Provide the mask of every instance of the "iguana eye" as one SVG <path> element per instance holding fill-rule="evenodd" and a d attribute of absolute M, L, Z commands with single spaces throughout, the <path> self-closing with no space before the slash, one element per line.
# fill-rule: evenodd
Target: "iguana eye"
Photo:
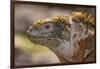
<path fill-rule="evenodd" d="M 45 32 L 49 32 L 53 30 L 53 24 L 51 23 L 46 23 L 42 25 L 40 29 L 41 30 Z"/>
<path fill-rule="evenodd" d="M 47 29 L 50 29 L 51 26 L 49 25 L 45 25 L 46 30 Z"/>

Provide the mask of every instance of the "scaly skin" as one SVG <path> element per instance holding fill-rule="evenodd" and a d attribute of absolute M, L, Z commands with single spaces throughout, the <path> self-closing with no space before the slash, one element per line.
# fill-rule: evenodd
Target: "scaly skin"
<path fill-rule="evenodd" d="M 73 58 L 80 62 L 86 62 L 85 59 L 86 61 L 88 54 L 87 56 L 83 56 L 86 54 L 85 50 L 90 48 L 93 47 L 90 45 L 95 45 L 95 21 L 94 17 L 90 14 L 89 15 L 86 11 L 85 13 L 79 12 L 73 12 L 72 15 L 72 21 L 75 21 L 77 23 L 83 22 L 85 24 L 83 24 L 85 27 L 88 32 L 89 30 L 88 34 L 89 33 L 87 37 L 82 37 L 84 38 L 79 41 L 77 41 L 79 48 L 80 49 L 78 49 L 76 54 L 74 54 Z M 94 50 L 91 51 L 95 53 L 95 48 L 96 47 L 91 48 Z M 92 59 L 95 61 L 95 57 Z M 89 54 L 91 53 L 90 51 Z M 95 56 L 95 54 L 93 55 Z M 93 48 L 94 48 L 94 49 L 93 49 Z"/>
<path fill-rule="evenodd" d="M 47 18 L 39 20 L 31 26 L 30 27 L 28 30 L 28 34 L 30 41 L 31 39 L 33 43 L 40 44 L 46 46 L 50 49 L 57 55 L 59 59 L 63 61 L 65 63 L 83 62 L 85 62 L 85 60 L 84 60 L 87 56 L 88 55 L 86 51 L 87 50 L 88 50 L 90 54 L 91 50 L 90 52 L 91 48 L 91 44 L 90 46 L 91 42 L 89 45 L 89 41 L 92 42 L 93 48 L 95 48 L 95 38 L 94 40 L 95 34 L 94 35 L 95 31 L 95 20 L 92 16 L 91 14 L 80 12 L 71 12 L 73 13 L 69 16 L 58 16 L 50 18 Z M 51 28 L 49 29 L 47 29 L 43 26 L 47 25 L 45 24 L 50 25 Z M 64 45 L 64 43 L 69 43 L 66 45 Z M 69 50 L 70 48 L 71 50 L 71 51 Z M 64 58 L 64 60 L 61 59 Z M 64 46 L 61 45 L 63 44 Z M 71 48 L 69 47 L 72 46 Z M 60 53 L 60 58 L 59 56 Z M 86 41 L 87 39 L 87 43 Z M 65 46 L 65 50 L 64 48 Z M 93 58 L 95 58 L 94 56 Z M 54 27 L 51 27 L 52 26 Z M 69 45 L 70 44 L 72 45 Z"/>

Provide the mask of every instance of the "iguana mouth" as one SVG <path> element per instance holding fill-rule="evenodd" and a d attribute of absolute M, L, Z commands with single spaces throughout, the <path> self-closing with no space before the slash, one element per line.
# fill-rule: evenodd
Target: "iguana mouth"
<path fill-rule="evenodd" d="M 29 38 L 33 43 L 42 45 L 51 47 L 54 46 L 54 47 L 58 46 L 60 42 L 55 38 L 49 37 L 40 37 L 32 36 L 28 35 Z"/>

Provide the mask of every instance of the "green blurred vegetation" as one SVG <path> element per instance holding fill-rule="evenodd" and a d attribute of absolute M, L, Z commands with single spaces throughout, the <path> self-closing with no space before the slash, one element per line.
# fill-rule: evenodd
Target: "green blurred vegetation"
<path fill-rule="evenodd" d="M 27 36 L 23 34 L 17 34 L 19 33 L 15 34 L 15 47 L 18 47 L 24 50 L 25 52 L 34 54 L 37 53 L 49 52 L 50 51 L 47 47 L 40 45 L 32 43 Z"/>

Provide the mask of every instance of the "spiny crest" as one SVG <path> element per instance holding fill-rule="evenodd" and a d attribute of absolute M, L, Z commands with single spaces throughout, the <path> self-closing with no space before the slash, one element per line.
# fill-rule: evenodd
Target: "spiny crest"
<path fill-rule="evenodd" d="M 95 21 L 94 17 L 90 14 L 86 12 L 82 13 L 84 12 L 72 12 L 72 19 L 78 22 L 83 22 L 87 24 L 87 25 L 94 26 L 95 25 Z"/>

